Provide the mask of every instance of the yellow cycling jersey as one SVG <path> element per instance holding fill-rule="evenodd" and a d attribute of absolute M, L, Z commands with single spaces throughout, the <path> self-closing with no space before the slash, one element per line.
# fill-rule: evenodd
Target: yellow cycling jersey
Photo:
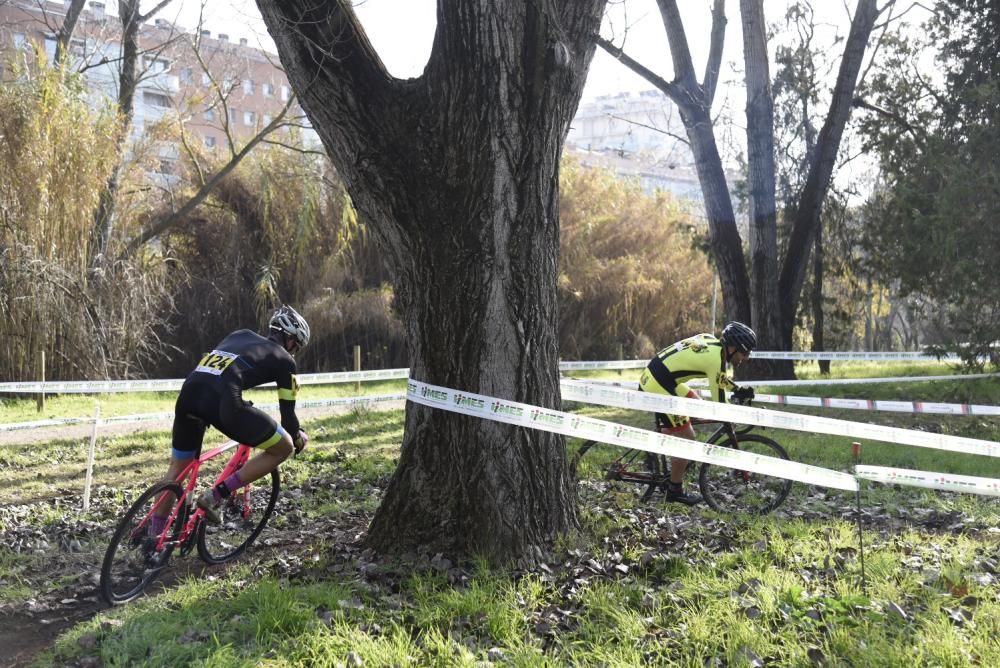
<path fill-rule="evenodd" d="M 727 376 L 722 343 L 713 335 L 705 333 L 696 335 L 678 342 L 658 352 L 643 371 L 639 381 L 642 391 L 686 397 L 691 390 L 685 383 L 691 379 L 704 377 L 708 379 L 711 398 L 726 403 L 725 391 L 736 387 L 732 380 Z"/>

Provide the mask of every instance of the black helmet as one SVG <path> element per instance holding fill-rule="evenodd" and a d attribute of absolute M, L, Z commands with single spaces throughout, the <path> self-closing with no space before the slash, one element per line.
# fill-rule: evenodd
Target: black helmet
<path fill-rule="evenodd" d="M 731 346 L 736 348 L 742 352 L 748 354 L 757 347 L 757 338 L 755 332 L 749 327 L 742 323 L 734 321 L 726 325 L 722 332 L 721 339 L 722 343 L 726 346 Z"/>
<path fill-rule="evenodd" d="M 269 323 L 269 328 L 272 330 L 281 331 L 296 342 L 300 347 L 304 347 L 308 344 L 310 337 L 310 329 L 308 324 L 304 318 L 290 306 L 283 305 L 274 312 L 271 317 Z"/>

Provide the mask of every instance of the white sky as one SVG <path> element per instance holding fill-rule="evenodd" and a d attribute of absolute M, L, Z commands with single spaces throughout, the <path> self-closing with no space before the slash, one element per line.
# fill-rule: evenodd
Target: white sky
<path fill-rule="evenodd" d="M 392 74 L 402 78 L 420 76 L 428 56 L 436 21 L 434 0 L 356 0 L 356 10 L 374 46 Z M 601 33 L 619 45 L 624 34 L 626 52 L 667 80 L 671 78 L 669 51 L 656 0 L 610 0 L 608 13 Z M 212 0 L 204 3 L 197 0 L 176 0 L 159 15 L 188 28 L 197 26 L 199 10 L 204 11 L 204 27 L 214 34 L 225 31 L 233 41 L 244 36 L 252 43 L 274 50 L 253 0 Z M 592 64 L 583 99 L 617 92 L 650 89 L 650 85 L 598 48 Z M 707 53 L 710 22 L 710 0 L 682 0 L 680 4 L 690 46 L 699 76 L 703 73 Z M 721 81 L 738 81 L 742 77 L 729 64 L 742 62 L 742 43 L 738 1 L 727 2 L 728 23 Z M 846 4 L 826 0 L 814 0 L 818 18 L 832 29 L 836 26 L 845 35 L 850 24 Z M 764 0 L 769 23 L 782 19 L 787 0 Z M 153 6 L 153 0 L 144 0 L 143 9 Z M 727 91 L 720 86 L 720 101 Z"/>

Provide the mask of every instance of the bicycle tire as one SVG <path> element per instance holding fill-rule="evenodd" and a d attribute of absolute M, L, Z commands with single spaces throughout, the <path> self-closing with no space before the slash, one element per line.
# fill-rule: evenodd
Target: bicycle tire
<path fill-rule="evenodd" d="M 105 601 L 112 605 L 119 605 L 137 598 L 160 572 L 166 568 L 186 517 L 185 508 L 180 508 L 172 526 L 170 538 L 158 553 L 154 553 L 156 538 L 148 535 L 146 520 L 153 507 L 150 503 L 157 503 L 161 494 L 168 493 L 173 494 L 173 504 L 177 503 L 183 493 L 181 486 L 175 482 L 162 481 L 147 489 L 129 508 L 118 524 L 103 559 L 100 577 L 100 592 Z"/>
<path fill-rule="evenodd" d="M 777 508 L 787 498 L 793 482 L 787 479 L 746 472 L 731 468 L 704 463 L 699 471 L 699 486 L 704 499 L 712 509 L 725 513 L 741 512 L 760 515 L 766 514 Z M 738 450 L 789 460 L 788 454 L 781 445 L 769 438 L 756 434 L 749 434 L 739 437 Z M 732 447 L 732 439 L 727 439 L 721 443 L 721 447 Z"/>
<path fill-rule="evenodd" d="M 198 531 L 197 546 L 200 557 L 209 564 L 220 564 L 230 561 L 244 552 L 256 539 L 273 513 L 280 488 L 280 476 L 276 470 L 270 472 L 270 485 L 266 484 L 267 477 L 251 485 L 249 490 L 239 489 L 222 506 L 223 522 L 218 526 L 202 520 Z M 245 503 L 247 497 L 250 505 L 247 510 Z M 245 510 L 250 514 L 246 517 Z"/>

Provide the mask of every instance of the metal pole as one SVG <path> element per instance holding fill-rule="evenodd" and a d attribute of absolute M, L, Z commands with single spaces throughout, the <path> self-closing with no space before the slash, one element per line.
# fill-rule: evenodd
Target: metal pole
<path fill-rule="evenodd" d="M 94 422 L 90 442 L 85 480 L 85 487 L 83 499 L 83 511 L 89 510 L 92 479 L 92 474 L 95 457 L 96 443 L 98 424 L 100 420 L 100 405 L 97 401 L 95 412 Z"/>
<path fill-rule="evenodd" d="M 866 579 L 863 537 L 861 514 L 861 480 L 859 479 L 856 494 L 856 510 L 859 544 L 859 550 L 861 570 L 861 580 L 862 594 L 866 596 Z M 854 460 L 856 466 L 860 464 L 860 452 L 861 446 L 860 442 L 852 442 L 852 453 Z"/>

